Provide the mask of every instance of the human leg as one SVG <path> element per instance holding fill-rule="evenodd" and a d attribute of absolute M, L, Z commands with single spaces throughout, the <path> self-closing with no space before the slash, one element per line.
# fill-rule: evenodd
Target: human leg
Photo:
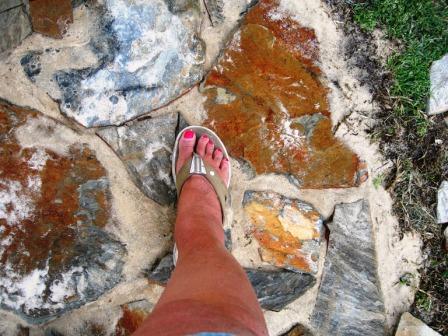
<path fill-rule="evenodd" d="M 166 288 L 154 310 L 135 335 L 186 335 L 205 331 L 226 332 L 238 335 L 267 335 L 264 318 L 253 289 L 243 269 L 224 246 L 224 237 L 220 204 L 212 186 L 203 176 L 192 176 L 185 182 L 179 199 L 177 220 L 175 226 L 175 238 L 179 254 L 176 267 Z M 224 181 L 227 177 L 229 162 L 222 159 L 222 153 L 214 149 L 214 145 L 206 138 L 200 137 L 195 150 L 207 163 L 214 166 Z M 180 141 L 179 150 L 179 168 L 192 154 L 196 140 L 194 134 L 191 138 L 184 135 Z"/>

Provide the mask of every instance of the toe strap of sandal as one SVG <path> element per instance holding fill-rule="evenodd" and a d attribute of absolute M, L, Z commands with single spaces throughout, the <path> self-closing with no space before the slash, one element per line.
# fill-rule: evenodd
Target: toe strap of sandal
<path fill-rule="evenodd" d="M 184 164 L 180 170 L 176 175 L 176 185 L 178 198 L 183 185 L 190 176 L 195 175 L 201 175 L 205 177 L 210 183 L 213 187 L 217 195 L 221 205 L 221 208 L 223 211 L 227 201 L 228 189 L 221 179 L 218 173 L 211 166 L 204 162 L 200 156 L 193 152 L 193 156 Z"/>

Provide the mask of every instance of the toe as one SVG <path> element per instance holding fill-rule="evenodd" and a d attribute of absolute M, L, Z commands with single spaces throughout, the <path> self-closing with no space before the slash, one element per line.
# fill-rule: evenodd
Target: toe
<path fill-rule="evenodd" d="M 218 167 L 220 166 L 222 158 L 223 158 L 223 154 L 222 151 L 218 148 L 214 151 L 213 156 L 213 160 Z"/>
<path fill-rule="evenodd" d="M 210 139 L 206 147 L 205 157 L 210 160 L 212 160 L 212 158 L 214 150 L 214 144 Z"/>
<path fill-rule="evenodd" d="M 205 156 L 206 148 L 207 145 L 209 141 L 209 139 L 206 135 L 202 135 L 199 139 L 196 148 L 196 152 L 199 156 L 203 157 Z"/>
<path fill-rule="evenodd" d="M 220 175 L 223 181 L 226 183 L 228 182 L 230 169 L 230 162 L 227 158 L 223 158 L 221 162 L 220 169 Z"/>
<path fill-rule="evenodd" d="M 179 141 L 178 152 L 178 157 L 176 165 L 176 171 L 178 172 L 182 167 L 187 160 L 191 157 L 193 152 L 196 139 L 196 136 L 194 132 L 190 130 L 186 130 L 182 135 Z"/>

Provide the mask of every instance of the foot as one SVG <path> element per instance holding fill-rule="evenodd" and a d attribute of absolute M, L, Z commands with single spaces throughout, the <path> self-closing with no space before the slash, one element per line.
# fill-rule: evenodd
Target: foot
<path fill-rule="evenodd" d="M 175 238 L 180 254 L 184 251 L 191 249 L 196 249 L 200 246 L 209 245 L 215 242 L 223 246 L 225 238 L 222 226 L 223 222 L 223 214 L 218 197 L 213 187 L 205 177 L 200 175 L 193 175 L 187 179 L 182 188 L 177 207 L 178 212 L 175 227 Z M 226 185 L 229 179 L 230 168 L 230 164 L 229 160 L 223 157 L 222 151 L 216 148 L 211 140 L 205 134 L 198 138 L 193 130 L 188 130 L 183 132 L 179 141 L 178 150 L 178 158 L 176 164 L 176 172 L 178 173 L 183 166 L 192 156 L 194 152 L 201 157 L 204 162 L 211 166 Z M 194 232 L 195 239 L 192 238 L 192 232 Z"/>
<path fill-rule="evenodd" d="M 202 135 L 198 140 L 195 133 L 193 130 L 186 130 L 182 135 L 179 141 L 178 152 L 178 157 L 176 165 L 176 172 L 177 174 L 182 167 L 192 156 L 194 151 L 209 165 L 216 171 L 226 186 L 229 178 L 230 163 L 228 159 L 223 156 L 223 152 L 219 148 L 215 148 L 214 143 L 206 135 Z M 212 185 L 203 177 L 200 179 L 193 179 L 197 181 L 203 180 L 213 189 Z"/>

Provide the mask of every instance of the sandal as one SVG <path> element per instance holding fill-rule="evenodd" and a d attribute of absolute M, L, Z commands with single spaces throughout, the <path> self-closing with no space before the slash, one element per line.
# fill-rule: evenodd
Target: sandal
<path fill-rule="evenodd" d="M 215 148 L 219 148 L 223 154 L 223 158 L 231 159 L 222 141 L 214 132 L 207 128 L 200 126 L 189 126 L 182 130 L 178 135 L 175 142 L 172 159 L 172 172 L 177 191 L 177 196 L 179 196 L 183 185 L 190 176 L 195 175 L 202 175 L 208 180 L 213 187 L 218 197 L 221 207 L 223 218 L 223 224 L 225 219 L 224 212 L 225 206 L 228 202 L 229 188 L 231 177 L 231 167 L 229 164 L 229 175 L 227 183 L 224 183 L 217 172 L 205 162 L 202 159 L 199 155 L 194 152 L 192 156 L 182 167 L 177 174 L 176 171 L 176 165 L 178 157 L 178 147 L 180 138 L 185 131 L 190 130 L 196 133 L 196 139 L 198 139 L 204 134 L 208 136 L 213 141 Z M 178 255 L 178 251 L 176 245 L 174 245 L 173 256 L 174 265 L 176 265 Z"/>

